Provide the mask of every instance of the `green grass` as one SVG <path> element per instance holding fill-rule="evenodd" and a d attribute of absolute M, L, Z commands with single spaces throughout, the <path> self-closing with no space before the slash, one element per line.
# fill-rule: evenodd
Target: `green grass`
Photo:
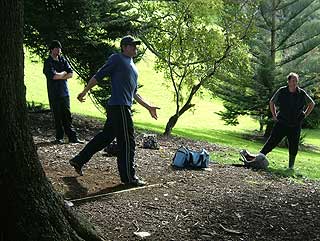
<path fill-rule="evenodd" d="M 47 96 L 46 79 L 43 73 L 43 62 L 37 57 L 32 56 L 25 50 L 25 84 L 27 88 L 27 93 L 26 97 L 27 101 L 33 101 L 36 103 L 41 103 L 49 107 L 48 97 Z M 69 88 L 71 99 L 70 97 L 70 102 L 71 108 L 73 113 L 77 113 L 100 118 L 105 116 L 98 111 L 88 97 L 88 101 L 81 103 L 75 97 L 82 91 L 83 87 L 78 79 L 73 78 L 68 81 Z"/>
<path fill-rule="evenodd" d="M 248 117 L 241 117 L 239 126 L 226 126 L 216 113 L 223 109 L 222 102 L 218 99 L 212 99 L 206 91 L 203 91 L 202 95 L 195 98 L 193 102 L 197 106 L 192 110 L 180 117 L 176 126 L 173 131 L 173 134 L 198 140 L 204 140 L 231 148 L 230 151 L 211 153 L 211 158 L 217 162 L 226 163 L 239 163 L 239 156 L 238 151 L 244 147 L 253 153 L 258 153 L 264 143 L 244 139 L 242 134 L 252 132 L 259 128 L 258 123 L 254 120 Z M 152 56 L 149 56 L 138 63 L 139 75 L 139 83 L 143 85 L 139 92 L 145 99 L 161 108 L 158 112 L 158 120 L 152 119 L 147 111 L 139 105 L 133 106 L 136 111 L 134 115 L 134 120 L 136 127 L 162 133 L 169 118 L 175 111 L 175 104 L 172 91 L 165 87 L 163 77 L 161 73 L 156 73 L 153 69 L 153 60 Z M 267 155 L 270 162 L 270 169 L 272 172 L 283 176 L 304 177 L 312 179 L 320 179 L 320 152 L 300 151 L 297 157 L 296 166 L 296 171 L 293 173 L 286 171 L 288 152 L 286 148 L 277 148 Z M 48 104 L 45 76 L 42 73 L 42 63 L 39 59 L 33 58 L 32 59 L 26 51 L 25 70 L 25 82 L 27 89 L 27 100 L 39 103 Z M 78 79 L 74 78 L 69 81 L 72 112 L 102 118 L 105 116 L 98 111 L 89 98 L 84 104 L 77 101 L 76 96 L 83 88 Z M 308 135 L 305 139 L 305 143 L 320 147 L 320 141 L 318 137 L 320 134 L 320 129 L 315 130 L 302 130 Z"/>

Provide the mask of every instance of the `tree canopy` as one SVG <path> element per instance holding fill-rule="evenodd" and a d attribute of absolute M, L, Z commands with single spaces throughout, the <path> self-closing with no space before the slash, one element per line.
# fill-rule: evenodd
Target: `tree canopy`
<path fill-rule="evenodd" d="M 241 63 L 240 69 L 248 66 L 248 56 L 245 52 L 246 46 L 242 40 L 247 36 L 250 30 L 254 6 L 253 2 L 235 3 L 228 1 L 207 1 L 203 0 L 199 1 L 184 0 L 182 1 L 135 1 L 135 6 L 145 22 L 139 35 L 149 50 L 157 56 L 156 65 L 156 69 L 163 72 L 168 84 L 172 90 L 176 105 L 176 109 L 173 115 L 168 121 L 165 132 L 165 134 L 170 134 L 177 121 L 180 116 L 194 106 L 192 99 L 199 91 L 201 87 L 210 86 L 216 80 L 213 76 L 223 73 L 223 69 L 227 69 L 229 65 L 234 65 L 234 62 Z"/>

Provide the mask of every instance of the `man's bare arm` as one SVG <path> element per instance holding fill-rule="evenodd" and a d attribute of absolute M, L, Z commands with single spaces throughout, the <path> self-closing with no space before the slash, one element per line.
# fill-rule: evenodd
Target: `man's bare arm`
<path fill-rule="evenodd" d="M 83 90 L 78 96 L 77 98 L 80 102 L 84 102 L 85 100 L 85 98 L 84 98 L 88 91 L 92 88 L 97 84 L 97 81 L 93 76 L 89 81 L 87 85 Z"/>
<path fill-rule="evenodd" d="M 55 73 L 55 75 L 53 77 L 54 80 L 58 80 L 65 79 L 64 76 L 68 74 L 67 73 L 66 71 L 61 71 L 63 72 L 59 72 Z"/>
<path fill-rule="evenodd" d="M 273 101 L 270 101 L 269 103 L 271 114 L 272 112 L 272 116 L 273 120 L 277 121 L 276 108 L 276 107 Z"/>
<path fill-rule="evenodd" d="M 152 117 L 152 118 L 156 119 L 158 118 L 156 109 L 160 109 L 161 108 L 151 105 L 146 101 L 137 93 L 136 93 L 134 97 L 135 100 L 141 105 L 147 109 Z"/>
<path fill-rule="evenodd" d="M 306 110 L 304 112 L 305 117 L 306 117 L 311 113 L 314 108 L 315 104 L 314 102 L 310 102 L 307 106 Z"/>

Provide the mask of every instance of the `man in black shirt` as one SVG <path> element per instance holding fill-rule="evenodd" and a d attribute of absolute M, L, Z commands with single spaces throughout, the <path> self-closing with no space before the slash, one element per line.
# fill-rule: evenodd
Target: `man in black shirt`
<path fill-rule="evenodd" d="M 288 138 L 289 150 L 289 169 L 293 169 L 297 153 L 301 130 L 301 126 L 303 119 L 307 117 L 311 113 L 313 109 L 315 104 L 311 97 L 302 89 L 298 85 L 299 76 L 295 73 L 290 73 L 287 77 L 288 81 L 288 85 L 283 87 L 279 88 L 271 99 L 269 103 L 273 119 L 275 122 L 273 129 L 270 136 L 260 152 L 265 155 L 273 150 L 277 145 L 285 136 Z"/>
<path fill-rule="evenodd" d="M 60 42 L 56 40 L 53 40 L 49 47 L 50 51 L 49 57 L 45 60 L 44 64 L 43 73 L 45 74 L 47 81 L 47 86 L 49 102 L 51 110 L 53 113 L 54 120 L 56 133 L 56 140 L 52 143 L 59 144 L 63 144 L 64 132 L 68 136 L 69 142 L 74 143 L 84 143 L 77 138 L 77 134 L 74 129 L 72 125 L 72 118 L 70 110 L 70 105 L 69 92 L 67 83 L 67 79 L 72 78 L 73 72 L 69 64 L 63 56 L 61 56 L 61 51 L 62 47 Z"/>

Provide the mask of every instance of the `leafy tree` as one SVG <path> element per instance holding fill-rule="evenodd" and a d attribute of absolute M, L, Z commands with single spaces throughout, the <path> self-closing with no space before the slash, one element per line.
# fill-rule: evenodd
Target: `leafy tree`
<path fill-rule="evenodd" d="M 265 137 L 269 136 L 273 123 L 269 109 L 268 103 L 275 90 L 286 84 L 286 76 L 289 72 L 296 71 L 301 75 L 301 86 L 308 90 L 312 90 L 316 84 L 318 79 L 316 73 L 319 71 L 311 71 L 302 64 L 313 55 L 320 43 L 320 33 L 319 14 L 320 2 L 313 0 L 277 0 L 267 1 L 265 0 L 260 3 L 256 23 L 256 36 L 250 40 L 252 59 L 252 63 L 254 74 L 251 78 L 249 74 L 245 79 L 235 73 L 233 78 L 223 79 L 224 85 L 219 86 L 216 90 L 219 96 L 223 99 L 226 110 L 219 113 L 227 124 L 238 124 L 237 119 L 239 115 L 250 115 L 260 121 L 260 131 L 266 124 Z M 227 92 L 231 97 L 226 96 Z M 316 110 L 313 115 L 318 112 Z"/>
<path fill-rule="evenodd" d="M 193 1 L 189 0 L 183 0 L 179 1 L 135 1 L 135 5 L 143 19 L 144 23 L 139 33 L 140 37 L 149 50 L 157 56 L 156 63 L 156 69 L 163 72 L 168 84 L 172 88 L 176 107 L 175 113 L 170 118 L 167 123 L 164 134 L 169 135 L 176 124 L 180 116 L 193 107 L 192 98 L 199 93 L 201 88 L 211 86 L 216 74 L 229 66 L 233 66 L 235 61 L 241 63 L 241 67 L 247 67 L 248 62 L 247 53 L 243 51 L 246 47 L 242 41 L 248 34 L 252 18 L 251 11 L 252 6 L 247 2 L 239 4 L 226 1 L 214 0 L 216 1 L 202 0 Z"/>
<path fill-rule="evenodd" d="M 46 241 L 44 240 L 57 241 L 103 240 L 88 223 L 76 217 L 70 208 L 66 207 L 62 198 L 56 193 L 45 175 L 38 157 L 31 133 L 28 127 L 24 82 L 23 27 L 23 0 L 0 0 L 0 24 L 1 40 L 0 49 L 4 63 L 0 65 L 0 105 L 1 125 L 0 158 L 1 162 L 0 177 L 0 183 L 2 203 L 0 212 L 3 222 L 0 235 L 2 240 Z"/>
<path fill-rule="evenodd" d="M 83 0 L 49 0 L 43 1 L 35 0 L 25 1 L 25 24 L 24 28 L 25 34 L 25 45 L 30 48 L 32 52 L 44 58 L 48 55 L 48 44 L 54 39 L 60 40 L 63 46 L 63 52 L 82 81 L 85 82 L 102 66 L 109 55 L 118 50 L 120 46 L 115 46 L 114 41 L 126 34 L 135 32 L 138 25 L 133 23 L 138 17 L 130 12 L 130 6 L 123 0 L 94 0 L 89 1 Z M 100 82 L 102 88 L 95 89 L 92 93 L 94 101 L 97 107 L 104 107 L 107 100 L 110 96 L 111 90 L 108 82 Z"/>

